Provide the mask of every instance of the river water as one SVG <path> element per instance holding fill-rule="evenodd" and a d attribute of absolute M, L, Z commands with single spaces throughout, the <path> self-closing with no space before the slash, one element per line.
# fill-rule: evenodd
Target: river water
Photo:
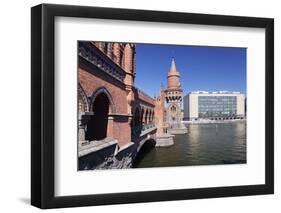
<path fill-rule="evenodd" d="M 246 124 L 245 120 L 240 122 L 209 124 L 192 124 L 188 125 L 188 134 L 182 135 L 176 135 L 174 139 L 174 145 L 169 147 L 164 147 L 144 148 L 141 153 L 134 166 L 139 168 L 158 167 L 177 166 L 200 165 L 236 164 L 246 163 Z"/>

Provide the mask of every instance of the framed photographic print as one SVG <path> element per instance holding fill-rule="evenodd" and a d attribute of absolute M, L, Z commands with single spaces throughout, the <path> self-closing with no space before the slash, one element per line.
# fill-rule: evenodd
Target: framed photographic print
<path fill-rule="evenodd" d="M 274 193 L 274 20 L 269 18 L 245 17 L 138 10 L 42 4 L 31 8 L 31 59 L 32 130 L 31 151 L 31 204 L 41 208 L 52 208 L 97 205 L 235 196 L 269 194 Z"/>

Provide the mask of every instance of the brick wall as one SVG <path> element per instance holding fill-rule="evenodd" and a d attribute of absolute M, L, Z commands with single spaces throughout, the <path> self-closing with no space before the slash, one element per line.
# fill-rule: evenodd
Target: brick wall
<path fill-rule="evenodd" d="M 102 79 L 89 72 L 79 67 L 79 81 L 83 89 L 88 97 L 91 97 L 94 92 L 99 88 L 104 87 L 108 91 L 112 98 L 114 107 L 114 112 L 111 113 L 120 114 L 127 114 L 127 110 L 126 91 L 123 89 L 115 85 L 110 82 L 111 81 L 110 76 L 104 76 Z M 123 117 L 121 120 L 118 116 L 113 118 L 113 126 L 111 127 L 113 130 L 112 134 L 118 141 L 118 143 L 121 147 L 131 141 L 131 131 L 128 117 Z"/>

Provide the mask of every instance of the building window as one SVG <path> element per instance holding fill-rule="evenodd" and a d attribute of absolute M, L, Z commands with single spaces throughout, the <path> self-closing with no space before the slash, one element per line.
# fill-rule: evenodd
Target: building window
<path fill-rule="evenodd" d="M 174 104 L 171 108 L 171 112 L 174 113 L 176 113 L 177 109 Z"/>
<path fill-rule="evenodd" d="M 198 104 L 199 118 L 222 117 L 228 117 L 236 115 L 237 101 L 236 96 L 199 96 L 198 99 Z"/>

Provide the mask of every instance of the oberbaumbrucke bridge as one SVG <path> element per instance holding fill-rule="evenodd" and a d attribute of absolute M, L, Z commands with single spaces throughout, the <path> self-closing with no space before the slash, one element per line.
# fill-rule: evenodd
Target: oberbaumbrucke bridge
<path fill-rule="evenodd" d="M 117 168 L 127 168 L 131 167 L 138 154 L 144 145 L 148 143 L 155 144 L 161 146 L 168 146 L 173 145 L 173 137 L 167 130 L 166 120 L 176 122 L 180 120 L 181 112 L 180 108 L 182 91 L 179 80 L 180 75 L 176 68 L 174 58 L 172 61 L 170 70 L 168 74 L 168 87 L 166 91 L 162 86 L 160 96 L 155 98 L 149 96 L 139 89 L 135 87 L 136 69 L 136 45 L 129 43 L 78 41 L 78 48 L 78 141 L 78 170 Z M 165 107 L 165 101 L 170 96 L 167 110 Z M 186 133 L 186 129 L 182 128 L 175 131 Z M 150 71 L 148 66 L 147 77 L 149 78 Z M 175 97 L 179 97 L 176 101 Z"/>

